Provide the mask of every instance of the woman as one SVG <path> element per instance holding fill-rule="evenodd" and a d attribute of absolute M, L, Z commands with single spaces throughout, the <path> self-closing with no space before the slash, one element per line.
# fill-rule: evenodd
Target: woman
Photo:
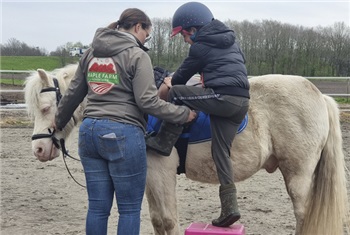
<path fill-rule="evenodd" d="M 145 114 L 149 114 L 176 124 L 181 124 L 191 121 L 195 116 L 195 112 L 184 106 L 176 106 L 166 102 L 158 97 L 154 79 L 152 65 L 144 45 L 151 32 L 151 22 L 148 16 L 142 11 L 134 8 L 124 10 L 117 22 L 112 23 L 106 28 L 97 29 L 91 48 L 82 56 L 74 78 L 70 84 L 69 89 L 60 102 L 55 121 L 56 129 L 62 129 L 67 123 L 75 110 L 85 97 L 87 98 L 87 105 L 84 111 L 84 118 L 79 130 L 79 153 L 86 177 L 89 204 L 86 222 L 86 234 L 93 234 L 98 235 L 107 234 L 108 220 L 115 192 L 119 215 L 118 229 L 117 234 L 134 235 L 139 234 L 140 228 L 140 212 L 145 188 L 146 172 L 146 147 L 144 137 L 146 123 Z"/>
<path fill-rule="evenodd" d="M 196 2 L 189 2 L 179 7 L 174 14 L 172 24 L 173 29 L 172 37 L 180 33 L 186 42 L 191 45 L 189 54 L 180 67 L 171 78 L 165 78 L 164 82 L 169 89 L 168 100 L 180 105 L 185 105 L 193 109 L 201 111 L 210 115 L 212 142 L 211 150 L 213 159 L 215 163 L 220 184 L 219 194 L 221 203 L 221 215 L 212 221 L 212 225 L 223 227 L 229 226 L 241 218 L 237 203 L 236 188 L 234 183 L 232 162 L 230 154 L 232 143 L 238 129 L 248 110 L 249 104 L 249 84 L 245 65 L 244 56 L 236 42 L 234 32 L 221 22 L 214 19 L 213 14 L 204 4 Z M 161 154 L 168 156 L 178 137 L 168 132 L 181 134 L 182 128 L 164 121 L 157 136 L 147 139 L 147 147 L 155 150 Z M 188 86 L 184 85 L 196 72 L 201 74 L 202 87 Z M 172 140 L 164 141 L 166 136 L 171 136 Z M 162 91 L 167 90 L 164 85 Z M 174 131 L 177 127 L 178 131 Z"/>

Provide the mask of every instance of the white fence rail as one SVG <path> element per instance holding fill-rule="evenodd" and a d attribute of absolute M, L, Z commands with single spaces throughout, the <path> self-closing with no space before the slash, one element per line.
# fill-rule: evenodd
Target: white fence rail
<path fill-rule="evenodd" d="M 327 80 L 332 81 L 337 81 L 342 80 L 342 81 L 346 80 L 346 85 L 344 84 L 346 87 L 346 91 L 342 93 L 332 93 L 322 92 L 325 94 L 334 97 L 345 97 L 349 98 L 350 96 L 350 77 L 304 77 L 307 79 L 313 81 L 313 82 L 318 80 L 322 82 L 323 81 Z M 4 74 L 25 74 L 33 72 L 35 70 L 0 70 L 0 74 L 0 78 L 2 77 L 1 75 Z M 0 93 L 8 93 L 21 92 L 25 92 L 22 90 L 0 90 Z M 9 79 L 19 79 L 17 78 L 11 77 L 13 78 L 6 78 Z M 247 76 L 250 77 L 254 77 L 252 76 Z M 320 87 L 318 87 L 321 91 Z"/>
<path fill-rule="evenodd" d="M 0 70 L 0 73 L 18 73 L 22 74 L 29 73 L 33 72 L 35 70 Z"/>

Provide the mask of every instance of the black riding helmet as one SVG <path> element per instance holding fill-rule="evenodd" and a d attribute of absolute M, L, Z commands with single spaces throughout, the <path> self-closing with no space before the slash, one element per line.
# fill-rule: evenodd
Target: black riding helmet
<path fill-rule="evenodd" d="M 171 37 L 172 37 L 179 33 L 183 30 L 192 27 L 203 26 L 209 23 L 214 19 L 213 15 L 209 9 L 209 8 L 204 5 L 204 4 L 197 2 L 191 2 L 184 4 L 178 8 L 174 14 L 172 22 L 172 32 Z"/>

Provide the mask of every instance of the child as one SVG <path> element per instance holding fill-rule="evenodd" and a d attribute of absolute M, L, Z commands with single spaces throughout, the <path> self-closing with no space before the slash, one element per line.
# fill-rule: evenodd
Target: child
<path fill-rule="evenodd" d="M 196 2 L 189 2 L 178 8 L 173 17 L 172 25 L 173 29 L 171 37 L 181 33 L 185 41 L 191 45 L 188 57 L 183 62 L 179 69 L 172 75 L 171 83 L 166 81 L 170 89 L 168 95 L 168 101 L 178 105 L 185 105 L 193 109 L 208 113 L 210 117 L 212 140 L 212 156 L 215 163 L 220 184 L 221 213 L 219 218 L 212 221 L 213 226 L 227 227 L 240 219 L 234 182 L 232 161 L 230 157 L 230 150 L 236 133 L 248 110 L 249 104 L 249 86 L 243 53 L 235 41 L 235 33 L 221 22 L 214 19 L 210 10 L 203 4 Z M 157 135 L 146 140 L 147 147 L 157 151 L 162 155 L 169 156 L 174 145 L 182 131 L 183 127 L 179 125 L 175 125 L 164 121 Z M 186 82 L 196 73 L 201 74 L 202 87 L 186 86 Z"/>

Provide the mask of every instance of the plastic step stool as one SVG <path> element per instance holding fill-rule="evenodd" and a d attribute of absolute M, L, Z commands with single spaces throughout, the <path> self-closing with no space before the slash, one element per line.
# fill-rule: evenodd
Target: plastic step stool
<path fill-rule="evenodd" d="M 244 226 L 240 224 L 236 224 L 232 225 L 229 227 L 217 227 L 210 224 L 200 223 L 191 223 L 187 229 L 185 231 L 185 235 L 245 235 L 245 230 Z"/>

